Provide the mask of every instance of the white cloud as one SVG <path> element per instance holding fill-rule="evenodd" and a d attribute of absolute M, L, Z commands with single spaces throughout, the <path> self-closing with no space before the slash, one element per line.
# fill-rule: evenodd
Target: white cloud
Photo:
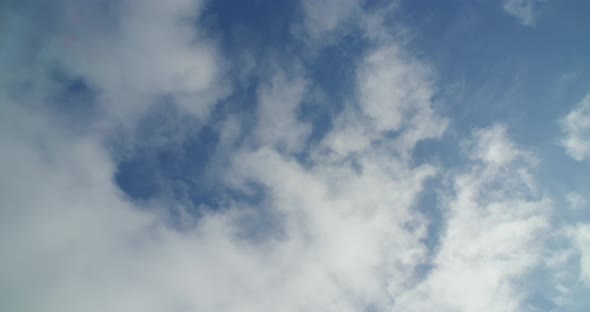
<path fill-rule="evenodd" d="M 188 225 L 179 230 L 168 226 L 165 210 L 150 210 L 128 200 L 112 181 L 117 165 L 103 145 L 104 131 L 93 131 L 87 135 L 68 133 L 41 109 L 48 86 L 36 76 L 48 62 L 31 63 L 25 78 L 34 82 L 35 95 L 21 97 L 0 88 L 0 172 L 0 306 L 9 311 L 145 311 L 363 311 L 369 306 L 379 310 L 424 311 L 520 311 L 526 291 L 521 284 L 523 277 L 543 259 L 542 238 L 547 232 L 550 201 L 537 192 L 532 173 L 535 158 L 512 141 L 503 125 L 476 130 L 463 145 L 469 163 L 453 172 L 431 164 L 416 165 L 411 156 L 418 141 L 441 138 L 449 121 L 435 112 L 431 101 L 435 90 L 429 67 L 408 53 L 393 37 L 372 34 L 373 44 L 356 66 L 355 87 L 327 134 L 311 149 L 305 165 L 293 157 L 307 142 L 311 127 L 298 119 L 298 109 L 312 82 L 299 72 L 290 76 L 282 67 L 263 77 L 257 90 L 258 110 L 252 145 L 233 149 L 242 128 L 232 116 L 225 121 L 220 141 L 229 163 L 215 171 L 228 186 L 248 190 L 252 183 L 260 187 L 265 197 L 258 202 L 227 199 L 220 210 L 206 211 L 198 221 L 187 215 Z M 52 35 L 74 38 L 67 57 L 53 55 L 49 57 L 85 79 L 100 92 L 100 104 L 117 120 L 140 118 L 142 111 L 161 95 L 172 96 L 185 109 L 203 120 L 224 90 L 223 64 L 214 43 L 191 25 L 203 4 L 197 1 L 179 0 L 165 2 L 153 1 L 138 3 L 125 2 L 113 4 L 107 15 L 74 28 L 75 20 L 64 20 L 66 32 Z M 315 41 L 329 36 L 363 13 L 357 2 L 335 3 L 304 3 L 305 24 Z M 438 175 L 448 178 L 450 189 L 441 190 L 445 230 L 435 251 L 426 247 L 428 220 L 416 207 L 427 180 Z M 583 280 L 588 281 L 587 230 L 579 226 L 575 236 L 580 255 Z M 265 237 L 248 237 L 248 222 L 272 223 Z M 98 7 L 68 1 L 74 16 Z M 368 32 L 388 32 L 375 17 Z M 416 273 L 429 264 L 433 268 L 425 275 Z M 2 74 L 2 81 L 17 80 Z"/>
<path fill-rule="evenodd" d="M 377 131 L 398 131 L 402 126 L 403 118 L 415 111 L 419 111 L 429 104 L 433 91 L 428 75 L 428 69 L 422 64 L 404 56 L 399 47 L 391 46 L 374 50 L 365 58 L 358 71 L 359 92 L 361 109 L 372 120 Z"/>
<path fill-rule="evenodd" d="M 469 156 L 482 162 L 476 162 L 451 176 L 453 191 L 445 197 L 445 213 L 448 217 L 438 252 L 434 258 L 432 271 L 424 281 L 398 298 L 396 308 L 405 311 L 522 311 L 526 290 L 519 281 L 525 277 L 528 271 L 540 262 L 542 254 L 542 243 L 538 238 L 549 229 L 548 215 L 550 203 L 546 198 L 540 197 L 530 185 L 527 172 L 531 169 L 525 162 L 518 162 L 518 156 L 526 154 L 507 138 L 505 131 L 501 126 L 495 126 L 475 131 L 473 141 L 469 145 L 475 147 L 468 150 Z M 495 152 L 511 146 L 509 154 Z M 501 159 L 502 166 L 496 166 Z M 492 151 L 481 147 L 488 146 Z"/>
<path fill-rule="evenodd" d="M 285 290 L 278 289 L 272 294 L 286 302 L 299 302 L 300 309 L 307 310 L 331 306 L 334 311 L 356 311 L 370 304 L 385 310 L 391 305 L 391 297 L 395 298 L 414 277 L 416 267 L 426 261 L 427 250 L 422 242 L 426 236 L 426 219 L 413 208 L 425 181 L 439 172 L 432 164 L 414 167 L 408 156 L 417 141 L 440 136 L 446 127 L 446 121 L 435 114 L 431 107 L 430 97 L 422 94 L 431 94 L 429 81 L 421 72 L 411 75 L 411 69 L 422 65 L 416 61 L 392 52 L 402 48 L 389 45 L 376 47 L 359 66 L 357 84 L 358 96 L 351 100 L 337 118 L 335 125 L 318 145 L 312 146 L 312 163 L 304 166 L 270 146 L 253 151 L 243 151 L 233 157 L 236 173 L 229 176 L 245 182 L 254 181 L 267 187 L 270 197 L 269 206 L 279 210 L 284 218 L 285 235 L 290 243 L 278 248 L 289 255 L 298 254 L 294 259 L 302 269 L 293 283 L 287 285 Z M 371 110 L 370 99 L 377 99 L 393 110 L 403 106 L 397 113 L 404 121 L 398 125 L 381 127 L 366 112 Z M 391 70 L 394 78 L 398 72 L 407 73 L 405 84 L 397 84 L 395 79 L 389 79 L 371 94 L 366 85 L 367 81 L 376 81 Z M 293 120 L 295 111 L 282 111 L 280 120 Z M 280 83 L 282 87 L 297 90 L 298 84 Z M 273 103 L 282 103 L 284 96 L 272 96 Z M 398 132 L 396 138 L 388 137 L 394 126 Z M 390 56 L 374 60 L 373 56 L 382 54 Z M 436 126 L 426 121 L 443 121 Z M 263 118 L 258 125 L 265 129 Z M 295 251 L 288 249 L 290 245 L 297 246 Z M 405 94 L 402 99 L 397 94 Z"/>
<path fill-rule="evenodd" d="M 172 96 L 177 103 L 197 117 L 205 118 L 218 97 L 226 93 L 226 85 L 221 82 L 224 69 L 214 41 L 208 38 L 206 33 L 195 26 L 203 6 L 203 0 L 175 0 L 166 2 L 150 0 L 138 4 L 132 1 L 111 2 L 107 5 L 90 1 L 66 1 L 56 2 L 62 23 L 51 39 L 59 44 L 54 46 L 55 61 L 73 74 L 82 76 L 87 83 L 101 91 L 101 99 L 107 112 L 118 118 L 133 119 L 151 105 L 158 96 Z"/>
<path fill-rule="evenodd" d="M 310 126 L 298 120 L 298 113 L 306 88 L 307 82 L 298 74 L 293 77 L 289 77 L 283 72 L 279 70 L 272 74 L 269 82 L 265 82 L 258 90 L 258 123 L 257 134 L 260 144 L 265 145 L 270 145 L 288 153 L 296 152 L 302 149 L 311 131 Z"/>
<path fill-rule="evenodd" d="M 308 169 L 272 150 L 264 149 L 255 152 L 237 156 L 235 162 L 240 175 L 248 180 L 253 179 L 268 187 L 272 200 L 269 204 L 279 210 L 284 216 L 286 235 L 289 239 L 277 246 L 278 250 L 289 255 L 284 256 L 299 269 L 296 277 L 290 282 L 291 278 L 285 277 L 286 289 L 276 289 L 279 293 L 274 295 L 289 303 L 283 310 L 298 303 L 305 310 L 334 305 L 334 310 L 354 311 L 360 309 L 363 304 L 376 303 L 386 307 L 388 299 L 386 289 L 389 284 L 402 285 L 406 279 L 411 278 L 412 270 L 424 257 L 425 249 L 420 240 L 424 238 L 424 222 L 411 209 L 424 180 L 435 173 L 433 167 L 408 168 L 406 164 L 394 158 L 387 157 L 379 151 L 373 151 L 357 158 L 363 168 L 362 173 L 357 173 L 352 166 L 343 164 L 337 160 L 326 160 Z M 414 229 L 408 229 L 407 224 L 415 224 Z"/>
<path fill-rule="evenodd" d="M 320 1 L 304 0 L 302 2 L 304 16 L 303 25 L 303 29 L 306 36 L 317 43 L 325 40 L 329 41 L 334 34 L 339 32 L 344 27 L 348 24 L 356 22 L 356 19 L 362 12 L 361 8 L 362 2 L 354 0 L 324 0 Z"/>
<path fill-rule="evenodd" d="M 590 94 L 584 98 L 563 118 L 560 121 L 561 128 L 564 133 L 564 137 L 561 141 L 562 146 L 565 148 L 567 154 L 575 160 L 582 161 L 590 157 Z"/>
<path fill-rule="evenodd" d="M 2 149 L 6 151 L 2 156 L 0 166 L 7 175 L 1 181 L 2 212 L 0 248 L 3 255 L 0 266 L 3 308 L 17 310 L 74 311 L 77 304 L 79 309 L 85 301 L 96 309 L 100 304 L 101 298 L 92 297 L 92 292 L 97 291 L 111 278 L 118 265 L 122 265 L 133 245 L 132 236 L 139 233 L 150 224 L 150 216 L 141 213 L 122 200 L 112 181 L 113 167 L 107 155 L 95 142 L 75 140 L 65 137 L 46 119 L 33 112 L 18 108 L 9 99 L 3 98 L 6 108 L 2 118 Z M 103 295 L 106 302 L 115 300 L 115 289 L 103 288 Z M 126 282 L 127 277 L 122 275 L 119 281 Z M 91 296 L 86 298 L 76 295 Z"/>
<path fill-rule="evenodd" d="M 234 311 L 358 311 L 370 304 L 385 310 L 391 303 L 390 295 L 398 293 L 413 278 L 415 267 L 424 261 L 427 250 L 422 241 L 426 235 L 426 219 L 413 209 L 426 180 L 438 173 L 438 168 L 427 164 L 417 167 L 406 157 L 418 140 L 439 136 L 442 128 L 433 133 L 429 125 L 420 123 L 421 118 L 436 118 L 428 98 L 418 94 L 431 86 L 418 77 L 409 84 L 395 85 L 395 74 L 383 88 L 411 88 L 374 96 L 394 110 L 404 105 L 396 94 L 404 94 L 416 107 L 397 110 L 404 121 L 398 127 L 400 141 L 407 135 L 411 144 L 371 144 L 388 140 L 385 133 L 393 127 L 389 122 L 375 122 L 365 98 L 372 96 L 362 79 L 373 81 L 386 70 L 408 72 L 418 63 L 391 53 L 392 59 L 378 59 L 386 69 L 368 68 L 358 81 L 359 96 L 342 112 L 370 132 L 359 135 L 359 142 L 368 139 L 369 144 L 351 154 L 340 152 L 343 147 L 332 142 L 335 137 L 347 141 L 356 130 L 346 121 L 336 127 L 313 149 L 310 164 L 302 165 L 288 155 L 300 149 L 309 130 L 297 120 L 297 111 L 308 82 L 298 76 L 291 77 L 279 70 L 265 80 L 257 92 L 260 107 L 256 134 L 262 144 L 230 152 L 230 165 L 217 172 L 236 187 L 254 181 L 265 190 L 265 198 L 258 204 L 227 201 L 223 210 L 206 213 L 192 228 L 170 229 L 161 211 L 147 210 L 127 200 L 112 180 L 117 167 L 102 144 L 104 132 L 70 135 L 37 108 L 43 105 L 44 86 L 39 82 L 39 96 L 21 98 L 2 92 L 2 102 L 6 104 L 0 124 L 0 149 L 8 151 L 0 156 L 1 183 L 0 254 L 0 300 L 4 309 L 38 311 Z M 191 34 L 178 17 L 194 10 L 193 1 L 163 3 L 149 2 L 132 9 L 127 2 L 115 6 L 113 27 L 72 30 L 87 36 L 72 44 L 71 60 L 61 60 L 73 72 L 81 75 L 101 92 L 100 104 L 115 116 L 133 119 L 141 115 L 142 107 L 164 93 L 182 100 L 186 94 L 199 107 L 202 94 L 216 93 L 216 54 L 197 37 L 191 44 Z M 277 214 L 275 221 L 280 234 L 256 241 L 242 236 L 247 218 L 263 218 L 262 208 Z M 230 141 L 239 127 L 229 121 L 221 140 Z M 389 44 L 368 54 L 375 56 L 393 49 Z M 194 110 L 182 103 L 183 107 L 204 118 L 206 108 Z"/>
<path fill-rule="evenodd" d="M 521 153 L 517 148 L 512 141 L 508 140 L 507 134 L 507 130 L 503 125 L 497 124 L 489 128 L 476 130 L 474 134 L 474 139 L 471 143 L 470 151 L 471 149 L 470 158 L 481 160 L 487 164 L 501 166 L 513 162 L 519 155 Z"/>
<path fill-rule="evenodd" d="M 526 26 L 534 26 L 538 17 L 537 6 L 540 3 L 544 0 L 505 0 L 503 6 L 504 11 L 509 14 L 517 18 L 520 23 Z"/>
<path fill-rule="evenodd" d="M 412 276 L 413 268 L 423 260 L 426 251 L 421 241 L 426 234 L 424 220 L 412 208 L 425 180 L 437 172 L 432 166 L 411 167 L 405 160 L 390 155 L 387 149 L 377 148 L 364 151 L 355 158 L 362 168 L 361 172 L 337 158 L 323 158 L 311 167 L 305 167 L 273 149 L 265 148 L 235 154 L 233 165 L 225 175 L 260 183 L 268 190 L 267 199 L 261 204 L 278 212 L 283 218 L 285 236 L 258 243 L 249 243 L 238 236 L 242 218 L 264 207 L 250 207 L 244 203 L 229 203 L 228 211 L 204 216 L 195 227 L 179 231 L 169 229 L 155 213 L 139 209 L 124 199 L 113 183 L 114 165 L 99 144 L 92 138 L 64 138 L 52 122 L 11 104 L 2 121 L 2 171 L 14 179 L 2 181 L 3 217 L 0 222 L 2 232 L 0 270 L 3 292 L 1 296 L 3 307 L 11 310 L 90 311 L 291 311 L 326 309 L 330 311 L 357 311 L 370 304 L 386 307 L 390 300 L 386 289 L 400 289 Z"/>
<path fill-rule="evenodd" d="M 357 93 L 356 102 L 349 103 L 349 109 L 340 116 L 336 122 L 337 131 L 329 134 L 327 139 L 324 143 L 334 152 L 344 155 L 353 152 L 358 152 L 371 147 L 372 143 L 382 140 L 392 133 L 399 132 L 395 137 L 387 139 L 397 152 L 406 155 L 412 150 L 417 142 L 426 139 L 439 138 L 447 128 L 448 121 L 433 111 L 431 99 L 434 92 L 429 70 L 425 65 L 405 54 L 398 45 L 381 45 L 370 51 L 361 61 L 357 69 Z"/>

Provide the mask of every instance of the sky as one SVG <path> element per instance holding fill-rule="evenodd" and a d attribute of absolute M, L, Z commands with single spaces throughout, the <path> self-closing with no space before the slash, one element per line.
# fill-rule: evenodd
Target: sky
<path fill-rule="evenodd" d="M 248 0 L 119 0 L 0 0 L 0 308 L 7 311 L 88 312 L 298 311 L 379 312 L 586 311 L 590 303 L 590 73 L 590 2 L 581 0 Z"/>

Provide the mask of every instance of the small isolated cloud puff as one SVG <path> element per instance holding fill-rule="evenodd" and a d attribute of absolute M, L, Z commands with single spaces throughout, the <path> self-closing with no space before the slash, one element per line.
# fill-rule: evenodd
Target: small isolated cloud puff
<path fill-rule="evenodd" d="M 535 161 L 531 155 L 518 148 L 508 136 L 507 128 L 501 124 L 496 124 L 487 128 L 475 130 L 473 134 L 473 140 L 466 140 L 463 145 L 468 150 L 468 155 L 471 159 L 475 159 L 481 161 L 490 166 L 500 166 L 508 165 L 520 158 L 533 165 Z"/>
<path fill-rule="evenodd" d="M 503 6 L 504 11 L 518 19 L 520 23 L 526 26 L 534 26 L 537 18 L 536 7 L 537 4 L 543 0 L 505 0 Z"/>
<path fill-rule="evenodd" d="M 590 156 L 590 95 L 588 95 L 580 101 L 566 116 L 559 121 L 564 136 L 561 141 L 561 145 L 565 148 L 566 153 L 575 160 L 580 161 L 587 160 Z"/>

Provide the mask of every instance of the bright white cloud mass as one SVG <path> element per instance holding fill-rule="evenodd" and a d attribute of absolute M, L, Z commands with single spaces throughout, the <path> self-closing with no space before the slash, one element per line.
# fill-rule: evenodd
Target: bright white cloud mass
<path fill-rule="evenodd" d="M 523 25 L 512 23 L 505 36 L 524 36 L 503 41 L 476 34 L 505 21 L 505 11 L 529 26 L 536 22 L 535 1 L 508 1 L 501 3 L 451 1 L 458 11 L 443 9 L 437 1 L 366 1 L 261 1 L 253 2 L 180 0 L 166 1 L 15 1 L 0 1 L 0 310 L 5 311 L 119 311 L 124 312 L 261 311 L 465 311 L 586 311 L 590 286 L 590 214 L 587 209 L 590 145 L 590 102 L 589 97 L 590 63 L 583 57 L 571 65 L 581 68 L 569 87 L 538 88 L 538 75 L 527 76 L 515 68 L 514 80 L 507 81 L 502 70 L 506 55 L 470 55 L 476 64 L 461 57 L 484 45 L 489 51 L 511 51 L 505 44 L 541 35 L 546 29 L 539 27 L 522 34 Z M 557 81 L 572 67 L 555 67 L 546 84 Z M 583 3 L 564 2 L 560 12 L 579 12 Z M 521 88 L 493 106 L 510 83 Z M 548 126 L 541 141 L 536 134 L 539 123 Z M 534 52 L 517 47 L 513 59 Z M 561 23 L 546 11 L 547 23 Z M 568 19 L 587 24 L 579 15 Z"/>

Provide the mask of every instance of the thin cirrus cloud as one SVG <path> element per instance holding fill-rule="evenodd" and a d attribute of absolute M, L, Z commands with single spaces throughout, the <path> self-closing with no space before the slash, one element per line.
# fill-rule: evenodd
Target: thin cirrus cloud
<path fill-rule="evenodd" d="M 544 1 L 542 0 L 505 0 L 503 4 L 503 8 L 506 13 L 513 16 L 515 18 L 523 25 L 528 26 L 534 26 L 537 20 L 538 16 L 538 4 Z"/>
<path fill-rule="evenodd" d="M 441 104 L 437 66 L 414 49 L 408 29 L 389 20 L 404 12 L 403 6 L 332 1 L 302 3 L 289 15 L 288 36 L 280 42 L 259 38 L 261 59 L 251 60 L 248 69 L 237 68 L 247 49 L 236 48 L 231 35 L 247 33 L 242 21 L 218 27 L 236 8 L 230 5 L 211 12 L 210 3 L 190 0 L 129 2 L 77 2 L 65 0 L 47 4 L 44 16 L 37 8 L 13 2 L 2 5 L 5 26 L 0 28 L 0 65 L 12 71 L 0 71 L 0 171 L 0 308 L 12 311 L 428 311 L 579 311 L 590 278 L 588 223 L 562 224 L 555 222 L 556 204 L 535 174 L 544 159 L 502 120 L 462 132 L 456 125 L 462 114 Z M 584 159 L 584 100 L 561 120 L 566 151 L 576 159 Z M 339 84 L 338 96 L 324 89 L 326 77 L 314 74 L 331 66 L 318 61 L 327 50 L 349 54 L 346 76 L 328 75 L 331 83 Z M 566 196 L 578 212 L 586 205 L 583 197 L 571 190 Z M 456 159 L 449 161 L 438 156 L 449 149 Z M 430 156 L 423 150 L 446 146 Z M 436 195 L 432 203 L 424 199 L 426 192 Z"/>
<path fill-rule="evenodd" d="M 582 161 L 590 157 L 590 96 L 586 96 L 564 117 L 559 121 L 564 135 L 561 141 L 561 144 L 569 156 L 578 161 Z"/>

